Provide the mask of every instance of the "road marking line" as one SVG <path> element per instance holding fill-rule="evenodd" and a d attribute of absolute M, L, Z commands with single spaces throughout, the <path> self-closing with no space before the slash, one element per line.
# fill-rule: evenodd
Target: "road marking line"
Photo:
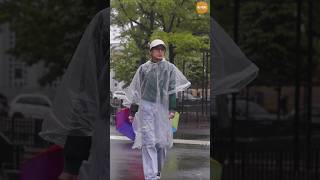
<path fill-rule="evenodd" d="M 210 141 L 193 140 L 178 139 L 173 139 L 173 142 L 176 144 L 183 144 L 198 145 L 203 145 L 208 146 L 210 145 Z M 131 141 L 130 139 L 124 136 L 122 136 L 110 135 L 110 139 L 112 140 L 116 140 Z"/>
<path fill-rule="evenodd" d="M 113 140 L 130 140 L 130 139 L 124 136 L 120 136 L 110 135 L 110 139 Z"/>

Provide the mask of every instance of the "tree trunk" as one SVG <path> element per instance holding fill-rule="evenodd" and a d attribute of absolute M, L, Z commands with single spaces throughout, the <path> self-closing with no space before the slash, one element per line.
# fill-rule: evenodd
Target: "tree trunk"
<path fill-rule="evenodd" d="M 169 44 L 169 61 L 174 64 L 174 46 L 171 44 Z"/>

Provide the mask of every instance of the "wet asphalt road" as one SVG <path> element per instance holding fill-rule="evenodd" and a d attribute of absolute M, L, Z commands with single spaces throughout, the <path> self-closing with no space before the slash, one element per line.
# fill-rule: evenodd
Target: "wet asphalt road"
<path fill-rule="evenodd" d="M 168 151 L 168 152 L 164 169 L 162 173 L 162 180 L 210 180 L 210 160 L 209 162 L 210 151 L 209 146 L 195 145 L 175 144 L 173 148 Z M 110 180 L 144 180 L 143 172 L 142 167 L 142 162 L 140 150 L 131 150 L 132 143 L 129 141 L 115 140 L 111 140 L 110 149 L 110 168 Z"/>

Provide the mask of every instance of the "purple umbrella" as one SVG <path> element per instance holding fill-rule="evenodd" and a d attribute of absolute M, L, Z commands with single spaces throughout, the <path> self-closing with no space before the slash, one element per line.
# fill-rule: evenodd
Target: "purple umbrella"
<path fill-rule="evenodd" d="M 116 113 L 116 128 L 119 132 L 127 137 L 133 141 L 134 141 L 135 137 L 135 134 L 132 127 L 132 123 L 130 122 L 128 118 L 129 116 L 129 108 L 124 108 L 122 109 Z"/>
<path fill-rule="evenodd" d="M 56 145 L 53 145 L 48 149 L 43 152 L 40 153 L 34 157 L 30 159 L 25 161 L 22 166 L 21 173 L 21 180 L 57 180 L 58 177 L 61 173 L 63 169 L 64 163 L 63 150 L 60 146 Z"/>

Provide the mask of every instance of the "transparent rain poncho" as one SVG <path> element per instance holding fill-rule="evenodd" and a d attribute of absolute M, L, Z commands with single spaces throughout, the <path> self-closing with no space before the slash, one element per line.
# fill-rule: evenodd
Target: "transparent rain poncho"
<path fill-rule="evenodd" d="M 39 134 L 42 138 L 46 140 L 62 146 L 64 146 L 67 135 L 80 136 L 92 136 L 95 129 L 95 123 L 98 118 L 102 123 L 101 117 L 106 114 L 107 95 L 109 90 L 106 85 L 107 83 L 109 70 L 107 64 L 108 51 L 109 31 L 109 18 L 107 10 L 103 10 L 96 14 L 87 27 L 67 68 L 60 85 L 57 90 L 51 109 L 51 112 L 43 122 L 42 126 L 42 130 Z M 107 134 L 105 132 L 105 138 L 108 138 Z M 105 129 L 107 128 L 107 124 L 105 124 Z"/>
<path fill-rule="evenodd" d="M 155 63 L 149 60 L 138 68 L 129 87 L 125 89 L 127 99 L 131 105 L 132 103 L 140 105 L 138 111 L 135 115 L 133 123 L 133 128 L 136 135 L 134 144 L 132 148 L 141 148 L 142 145 L 151 144 L 159 144 L 160 147 L 172 147 L 173 143 L 172 136 L 173 136 L 171 122 L 169 119 L 169 95 L 186 90 L 191 84 L 176 66 L 164 59 L 162 61 Z M 148 117 L 142 111 L 153 111 L 153 117 Z M 155 121 L 148 121 L 145 119 L 150 119 L 151 118 Z"/>
<path fill-rule="evenodd" d="M 95 180 L 109 179 L 109 163 L 109 147 L 108 143 L 109 139 L 108 121 L 109 93 L 109 84 L 107 83 L 109 79 L 109 30 L 110 10 L 107 8 L 97 13 L 87 27 L 70 62 L 57 91 L 53 102 L 52 111 L 43 122 L 42 127 L 42 131 L 38 134 L 46 140 L 62 146 L 64 146 L 66 139 L 68 135 L 77 136 L 91 136 L 92 140 L 89 161 L 84 161 L 79 173 L 78 180 L 97 179 Z"/>
<path fill-rule="evenodd" d="M 243 53 L 240 49 L 223 29 L 212 17 L 211 19 L 211 31 L 210 36 L 212 43 L 211 50 L 213 62 L 213 96 L 218 95 L 231 93 L 238 92 L 256 78 L 259 70 Z"/>

